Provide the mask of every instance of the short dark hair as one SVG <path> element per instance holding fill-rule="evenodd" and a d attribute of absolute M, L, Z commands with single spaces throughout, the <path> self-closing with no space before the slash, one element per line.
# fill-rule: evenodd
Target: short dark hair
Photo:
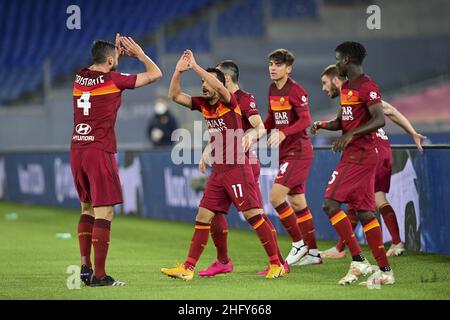
<path fill-rule="evenodd" d="M 239 77 L 239 69 L 237 65 L 234 61 L 230 60 L 223 60 L 222 62 L 218 63 L 216 67 L 220 69 L 224 74 L 229 74 L 233 83 L 238 83 Z"/>
<path fill-rule="evenodd" d="M 114 55 L 115 51 L 115 45 L 112 43 L 108 41 L 102 40 L 95 40 L 92 46 L 91 53 L 94 64 L 102 64 L 106 62 L 108 56 L 113 55 Z"/>
<path fill-rule="evenodd" d="M 353 63 L 359 65 L 361 65 L 363 61 L 367 54 L 365 47 L 361 44 L 357 42 L 350 41 L 346 41 L 337 46 L 335 50 L 336 52 L 340 52 L 343 56 L 348 56 Z"/>
<path fill-rule="evenodd" d="M 268 59 L 269 57 L 269 61 L 273 61 L 277 63 L 280 63 L 285 64 L 289 66 L 293 65 L 294 61 L 295 61 L 295 57 L 291 51 L 284 49 L 277 49 L 269 54 Z"/>
<path fill-rule="evenodd" d="M 206 69 L 206 71 L 209 73 L 214 73 L 219 81 L 225 86 L 226 86 L 226 82 L 224 73 L 220 70 L 216 68 L 211 67 Z"/>
<path fill-rule="evenodd" d="M 340 76 L 337 70 L 337 68 L 335 64 L 331 64 L 324 69 L 322 73 L 322 76 L 324 76 L 324 75 L 332 79 L 335 77 L 337 77 L 342 80 L 346 80 L 344 78 Z"/>

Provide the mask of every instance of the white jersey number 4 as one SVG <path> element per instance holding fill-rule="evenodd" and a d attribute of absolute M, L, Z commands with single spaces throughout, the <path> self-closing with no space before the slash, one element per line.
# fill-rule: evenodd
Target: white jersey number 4
<path fill-rule="evenodd" d="M 83 92 L 82 96 L 77 100 L 77 108 L 82 108 L 83 110 L 83 114 L 84 116 L 88 116 L 89 114 L 89 110 L 91 107 L 91 103 L 89 102 L 90 96 L 90 92 Z"/>

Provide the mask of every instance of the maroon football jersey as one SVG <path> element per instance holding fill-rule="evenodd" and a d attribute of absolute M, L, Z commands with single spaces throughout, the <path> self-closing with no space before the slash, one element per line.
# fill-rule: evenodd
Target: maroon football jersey
<path fill-rule="evenodd" d="M 362 74 L 356 79 L 351 84 L 348 80 L 343 83 L 340 95 L 341 113 L 342 118 L 341 123 L 342 130 L 344 134 L 350 130 L 357 128 L 369 121 L 371 117 L 368 107 L 381 102 L 381 94 L 376 84 L 366 74 Z M 362 136 L 355 136 L 344 151 L 343 158 L 356 159 L 363 161 L 365 153 L 374 149 L 376 145 L 375 141 L 375 132 L 370 133 Z"/>
<path fill-rule="evenodd" d="M 281 130 L 286 129 L 296 123 L 300 119 L 296 111 L 309 112 L 308 101 L 308 96 L 304 88 L 293 80 L 289 78 L 283 88 L 278 89 L 273 82 L 269 89 L 269 112 L 265 124 L 267 130 L 276 129 Z M 284 141 L 279 145 L 279 157 L 281 161 L 289 159 L 309 159 L 313 157 L 313 148 L 309 137 L 305 129 L 300 132 L 288 135 Z"/>
<path fill-rule="evenodd" d="M 228 169 L 238 164 L 249 163 L 246 159 L 245 155 L 242 151 L 242 140 L 235 134 L 235 130 L 241 130 L 241 139 L 243 135 L 242 124 L 242 114 L 235 95 L 231 93 L 231 99 L 229 103 L 224 103 L 219 100 L 215 105 L 210 105 L 208 101 L 203 97 L 192 97 L 192 109 L 201 112 L 206 122 L 211 138 L 210 142 L 213 146 L 212 156 L 214 157 L 213 170 L 223 170 Z M 214 143 L 218 139 L 222 140 L 222 143 Z"/>
<path fill-rule="evenodd" d="M 234 93 L 235 95 L 242 114 L 242 127 L 245 132 L 254 128 L 251 124 L 248 119 L 254 115 L 259 115 L 258 107 L 256 103 L 255 99 L 253 95 L 240 89 Z"/>
<path fill-rule="evenodd" d="M 236 96 L 242 115 L 242 125 L 244 132 L 246 132 L 254 128 L 249 121 L 250 116 L 259 115 L 258 107 L 256 103 L 255 99 L 253 95 L 240 89 L 234 93 Z M 246 154 L 246 156 L 252 159 L 252 163 L 256 163 L 253 161 L 257 161 L 256 153 L 251 147 Z"/>
<path fill-rule="evenodd" d="M 113 71 L 105 73 L 98 71 L 94 71 L 84 68 L 77 72 L 74 83 L 73 96 L 74 127 L 72 137 L 71 148 L 97 148 L 111 153 L 115 153 L 117 148 L 116 144 L 115 125 L 118 110 L 121 104 L 121 94 L 124 89 L 134 89 L 137 76 L 118 73 Z"/>

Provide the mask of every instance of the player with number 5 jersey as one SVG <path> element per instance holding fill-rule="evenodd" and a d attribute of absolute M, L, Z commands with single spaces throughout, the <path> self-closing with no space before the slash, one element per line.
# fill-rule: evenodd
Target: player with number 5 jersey
<path fill-rule="evenodd" d="M 107 41 L 99 40 L 95 41 L 92 47 L 93 66 L 79 70 L 75 77 L 73 92 L 73 101 L 74 123 L 71 146 L 71 168 L 75 185 L 81 204 L 81 215 L 78 226 L 78 234 L 81 258 L 81 268 L 80 277 L 85 284 L 91 286 L 115 286 L 125 284 L 115 280 L 106 274 L 105 265 L 110 239 L 110 229 L 113 216 L 113 206 L 122 202 L 122 191 L 115 157 L 116 149 L 115 123 L 121 102 L 121 95 L 124 90 L 137 88 L 162 79 L 162 73 L 158 67 L 130 37 L 122 37 L 117 33 L 115 44 Z M 118 65 L 119 57 L 125 53 L 130 56 L 135 57 L 144 64 L 147 71 L 136 75 L 121 74 L 115 71 Z M 90 259 L 91 245 L 94 249 L 94 270 Z"/>
<path fill-rule="evenodd" d="M 321 264 L 322 260 L 318 251 L 314 233 L 314 225 L 313 218 L 305 197 L 306 182 L 313 159 L 313 148 L 306 130 L 311 122 L 308 103 L 308 95 L 302 86 L 290 78 L 293 63 L 295 59 L 292 53 L 284 49 L 279 49 L 269 54 L 269 68 L 270 76 L 273 81 L 269 89 L 269 109 L 265 123 L 265 127 L 268 131 L 272 131 L 268 141 L 269 146 L 273 148 L 279 147 L 279 160 L 280 168 L 271 191 L 270 200 L 292 240 L 292 248 L 286 260 L 289 265 L 298 265 Z M 289 203 L 285 200 L 288 196 Z"/>
<path fill-rule="evenodd" d="M 335 50 L 337 71 L 340 76 L 347 79 L 342 85 L 340 92 L 340 99 L 341 107 L 335 120 L 314 123 L 312 133 L 321 128 L 334 131 L 342 130 L 343 135 L 333 143 L 333 151 L 342 152 L 341 160 L 332 174 L 326 190 L 323 208 L 333 226 L 348 247 L 353 259 L 348 272 L 338 283 L 342 285 L 350 284 L 358 280 L 360 276 L 367 275 L 374 270 L 363 254 L 352 229 L 351 221 L 341 208 L 341 203 L 346 203 L 356 211 L 365 233 L 368 244 L 377 262 L 379 270 L 368 278 L 367 283 L 393 284 L 395 280 L 393 272 L 388 261 L 382 239 L 381 227 L 374 213 L 376 208 L 375 203 L 374 190 L 376 169 L 379 159 L 375 135 L 378 129 L 385 125 L 381 96 L 378 87 L 372 79 L 363 72 L 362 63 L 366 55 L 366 50 L 362 44 L 355 42 L 343 42 Z"/>

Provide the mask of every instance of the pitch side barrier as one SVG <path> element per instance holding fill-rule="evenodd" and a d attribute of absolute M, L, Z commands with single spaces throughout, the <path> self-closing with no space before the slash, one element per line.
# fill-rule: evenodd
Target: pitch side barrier
<path fill-rule="evenodd" d="M 420 154 L 414 145 L 393 145 L 393 172 L 391 178 L 391 189 L 387 197 L 396 213 L 402 239 L 410 250 L 450 254 L 450 209 L 445 200 L 450 198 L 450 145 L 426 145 L 424 154 Z M 124 147 L 119 149 L 117 157 L 123 189 L 124 204 L 116 207 L 116 213 L 126 215 L 141 215 L 145 217 L 189 222 L 193 223 L 203 191 L 204 184 L 206 177 L 200 173 L 196 163 L 175 165 L 172 161 L 170 149 L 151 150 L 147 148 L 135 147 Z M 0 200 L 31 204 L 57 206 L 79 209 L 79 204 L 71 175 L 69 151 L 65 148 L 54 146 L 45 150 L 37 148 L 0 150 Z M 340 154 L 332 152 L 330 146 L 315 147 L 315 157 L 307 183 L 307 199 L 314 218 L 317 239 L 337 240 L 337 236 L 321 208 L 325 191 L 330 177 L 340 158 Z M 270 190 L 278 169 L 265 164 L 261 168 L 260 186 L 264 202 L 264 209 L 281 235 L 286 233 L 269 201 Z M 227 217 L 230 227 L 246 229 L 251 229 L 243 217 L 232 208 Z M 356 230 L 356 234 L 361 244 L 365 241 L 362 229 L 359 225 Z M 390 237 L 381 219 L 384 241 L 390 241 Z"/>

